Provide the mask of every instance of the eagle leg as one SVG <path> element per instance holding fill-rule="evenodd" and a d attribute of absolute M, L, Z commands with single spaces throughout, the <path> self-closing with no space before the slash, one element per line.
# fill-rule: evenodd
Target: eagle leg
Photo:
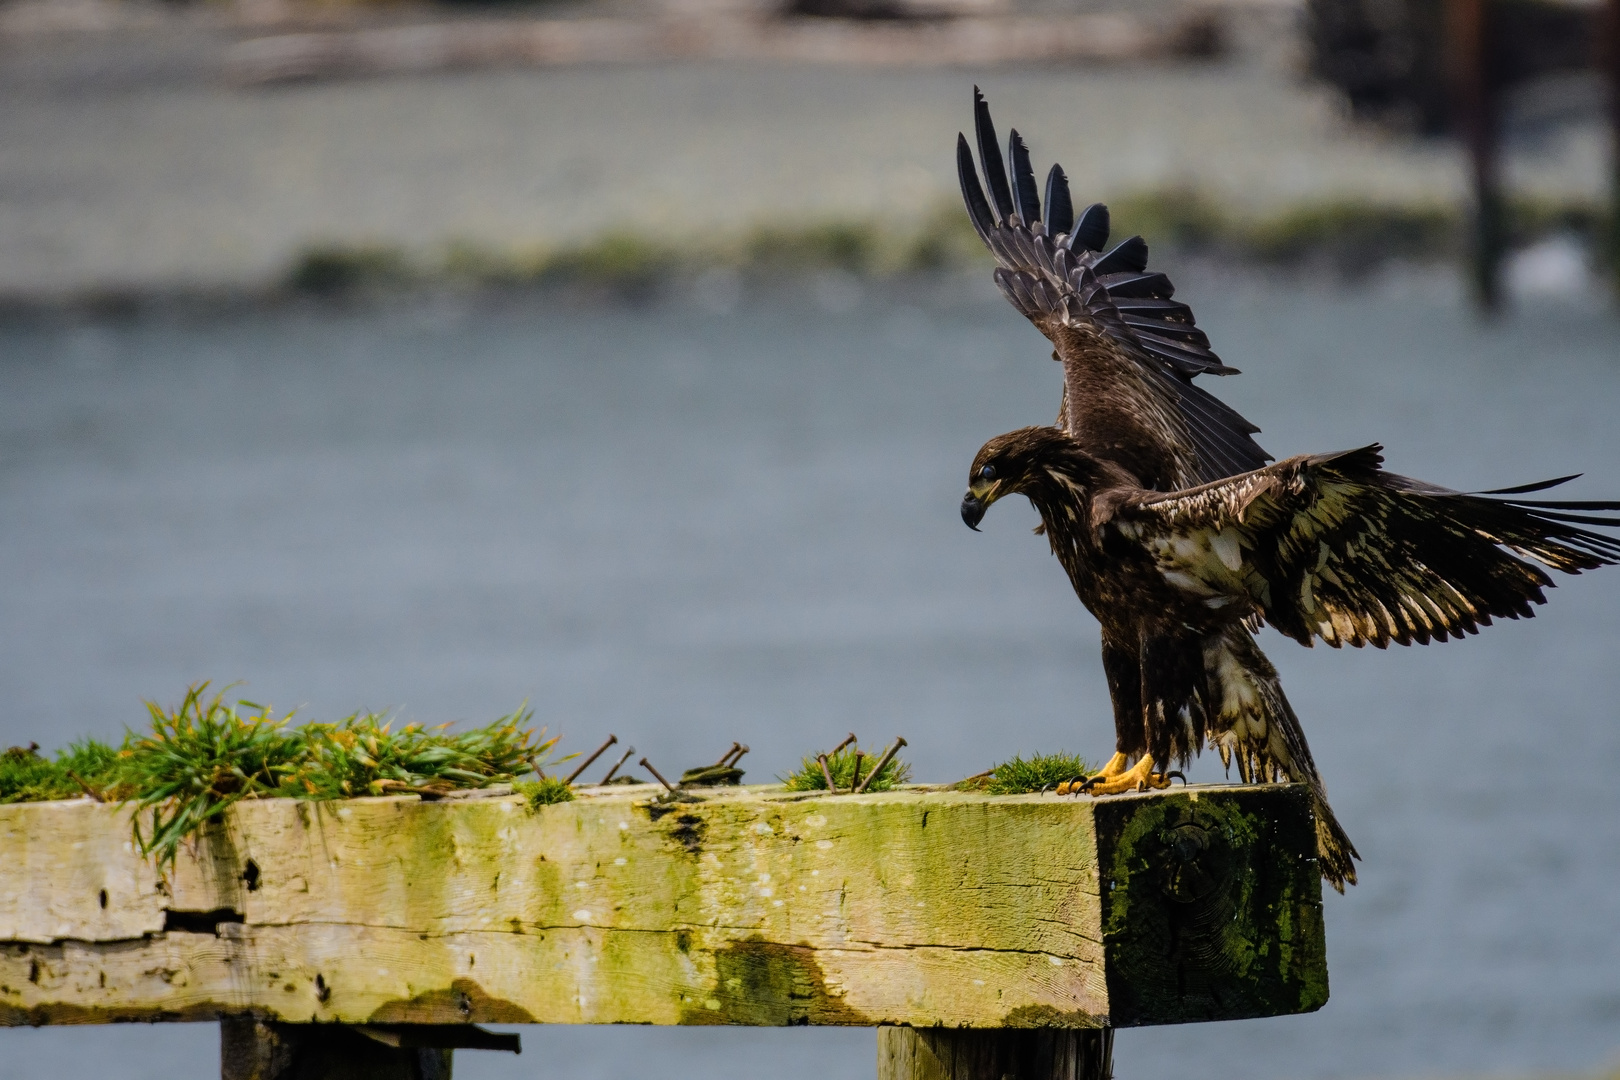
<path fill-rule="evenodd" d="M 1058 785 L 1055 793 L 1062 795 L 1088 793 L 1091 785 L 1115 779 L 1126 772 L 1129 759 L 1124 752 L 1116 752 L 1104 766 L 1100 772 L 1088 778 L 1077 778 Z"/>
<path fill-rule="evenodd" d="M 1109 775 L 1107 770 L 1073 787 L 1071 791 L 1076 794 L 1083 793 L 1099 796 L 1170 787 L 1171 776 L 1179 773 L 1166 773 L 1157 771 L 1152 757 L 1144 754 L 1131 768 Z M 1123 755 L 1116 754 L 1115 758 L 1109 762 L 1110 767 L 1123 760 Z"/>

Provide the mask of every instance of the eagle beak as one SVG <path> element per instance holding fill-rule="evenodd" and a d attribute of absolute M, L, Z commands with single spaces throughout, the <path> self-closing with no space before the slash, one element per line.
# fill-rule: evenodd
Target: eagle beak
<path fill-rule="evenodd" d="M 964 522 L 969 528 L 978 531 L 978 524 L 983 518 L 989 504 L 982 500 L 971 491 L 964 495 L 961 505 L 961 515 Z"/>

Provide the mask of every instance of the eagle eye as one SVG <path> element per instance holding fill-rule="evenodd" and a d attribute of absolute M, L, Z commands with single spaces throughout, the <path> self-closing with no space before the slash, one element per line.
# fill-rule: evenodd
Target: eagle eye
<path fill-rule="evenodd" d="M 994 466 L 990 464 L 985 464 L 979 471 L 979 477 L 984 480 L 994 480 L 996 473 Z"/>

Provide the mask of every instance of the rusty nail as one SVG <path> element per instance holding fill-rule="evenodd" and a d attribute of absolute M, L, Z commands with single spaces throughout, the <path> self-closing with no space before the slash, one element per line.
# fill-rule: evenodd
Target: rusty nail
<path fill-rule="evenodd" d="M 829 792 L 836 793 L 837 789 L 831 774 L 828 763 L 828 755 L 824 754 L 820 754 L 817 759 L 819 763 Z"/>
<path fill-rule="evenodd" d="M 854 793 L 858 794 L 864 791 L 874 778 L 878 776 L 881 771 L 900 748 L 907 745 L 907 741 L 902 737 L 897 736 L 895 741 L 884 753 L 876 765 L 868 775 L 866 779 Z"/>
<path fill-rule="evenodd" d="M 734 741 L 731 746 L 714 765 L 713 767 L 717 768 L 726 766 L 733 754 L 737 752 L 741 745 L 738 741 Z"/>
<path fill-rule="evenodd" d="M 860 772 L 863 756 L 862 751 L 856 748 L 854 758 L 854 766 L 851 783 L 851 793 L 859 791 Z"/>
<path fill-rule="evenodd" d="M 676 788 L 669 783 L 656 769 L 648 760 L 645 756 L 639 760 L 639 764 L 654 776 L 666 789 L 669 793 L 674 793 Z"/>
<path fill-rule="evenodd" d="M 845 747 L 856 741 L 856 734 L 851 731 L 844 740 L 834 747 L 829 756 L 835 755 Z"/>
<path fill-rule="evenodd" d="M 103 803 L 107 801 L 104 796 L 74 771 L 67 769 L 67 775 L 79 785 L 92 800 L 99 803 Z"/>
<path fill-rule="evenodd" d="M 618 741 L 616 735 L 610 734 L 607 740 L 566 778 L 565 782 L 570 784 L 610 746 Z"/>
<path fill-rule="evenodd" d="M 750 747 L 745 744 L 738 744 L 733 754 L 728 755 L 730 760 L 723 763 L 728 766 L 735 766 L 738 761 L 745 755 L 750 752 Z"/>
<path fill-rule="evenodd" d="M 635 753 L 635 749 L 632 745 L 624 753 L 618 761 L 612 767 L 599 783 L 605 785 L 610 782 L 619 769 L 630 756 Z"/>

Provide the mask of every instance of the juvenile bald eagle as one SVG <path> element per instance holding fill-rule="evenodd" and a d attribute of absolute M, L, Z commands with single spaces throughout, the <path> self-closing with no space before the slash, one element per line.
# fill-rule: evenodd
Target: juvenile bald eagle
<path fill-rule="evenodd" d="M 1084 788 L 1098 795 L 1169 783 L 1163 770 L 1212 744 L 1245 781 L 1294 780 L 1314 791 L 1320 872 L 1338 890 L 1355 881 L 1355 849 L 1332 813 L 1302 729 L 1251 629 L 1265 622 L 1309 647 L 1318 636 L 1332 646 L 1440 641 L 1473 633 L 1496 617 L 1529 617 L 1553 582 L 1536 563 L 1570 574 L 1620 561 L 1620 541 L 1582 526 L 1620 526 L 1592 512 L 1620 509 L 1620 503 L 1526 501 L 1517 497 L 1570 479 L 1469 495 L 1381 471 L 1380 447 L 1288 459 L 1269 467 L 1242 418 L 1190 384 L 1200 371 L 1225 373 L 1184 308 L 1159 307 L 1136 323 L 1126 320 L 1108 282 L 1147 278 L 1143 243 L 1134 269 L 1117 270 L 1083 231 L 1095 208 L 1069 224 L 1061 170 L 1054 167 L 1041 220 L 1028 155 L 1015 131 L 1011 137 L 1017 209 L 982 98 L 976 97 L 980 149 L 996 212 L 983 197 L 964 138 L 958 142 L 964 194 L 976 227 L 998 257 L 997 283 L 1054 342 L 1065 369 L 1065 401 L 1057 426 L 1019 429 L 988 441 L 975 456 L 960 513 L 975 529 L 992 503 L 1014 492 L 1028 496 L 1075 591 L 1102 626 L 1102 657 L 1115 713 L 1116 755 Z M 1168 304 L 1168 284 L 1160 275 L 1152 298 Z M 1161 323 L 1185 327 L 1175 346 Z"/>

